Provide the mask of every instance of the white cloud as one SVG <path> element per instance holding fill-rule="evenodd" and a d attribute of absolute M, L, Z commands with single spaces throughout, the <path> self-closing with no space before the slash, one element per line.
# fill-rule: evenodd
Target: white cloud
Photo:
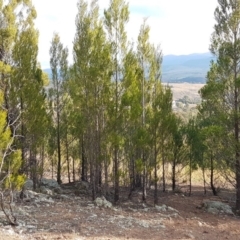
<path fill-rule="evenodd" d="M 130 0 L 129 5 L 131 14 L 129 23 L 127 27 L 129 39 L 136 39 L 139 32 L 139 28 L 143 21 L 143 17 L 148 17 L 148 23 L 151 28 L 151 40 L 156 44 L 160 43 L 164 54 L 187 54 L 195 52 L 207 52 L 210 42 L 210 36 L 213 30 L 214 20 L 213 16 L 214 10 L 217 5 L 217 0 Z M 36 21 L 36 25 L 40 32 L 39 45 L 39 60 L 44 68 L 49 66 L 49 53 L 50 43 L 54 32 L 58 32 L 64 45 L 68 46 L 71 53 L 75 30 L 75 19 L 77 12 L 77 0 L 32 0 L 38 13 L 38 17 Z M 108 7 L 109 0 L 99 0 L 100 10 Z"/>

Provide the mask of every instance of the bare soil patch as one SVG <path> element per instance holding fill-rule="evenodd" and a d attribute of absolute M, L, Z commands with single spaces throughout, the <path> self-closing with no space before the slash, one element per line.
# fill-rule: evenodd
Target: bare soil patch
<path fill-rule="evenodd" d="M 141 191 L 135 192 L 131 201 L 127 199 L 128 191 L 125 187 L 121 189 L 121 200 L 118 205 L 110 208 L 97 207 L 86 194 L 79 194 L 73 185 L 66 184 L 63 187 L 63 194 L 50 197 L 46 202 L 26 201 L 19 201 L 16 205 L 18 213 L 19 226 L 13 227 L 2 224 L 0 228 L 0 240 L 33 239 L 70 239 L 74 240 L 113 239 L 197 239 L 232 239 L 230 240 L 239 239 L 240 234 L 240 230 L 239 226 L 240 218 L 234 215 L 218 214 L 212 214 L 205 211 L 201 206 L 204 200 L 215 200 L 225 202 L 234 207 L 234 202 L 230 199 L 234 196 L 232 191 L 222 191 L 218 197 L 213 197 L 210 191 L 204 196 L 202 188 L 195 186 L 191 197 L 187 196 L 187 189 L 182 188 L 182 192 L 176 193 L 159 191 L 159 208 L 153 206 L 153 190 L 149 190 L 147 204 L 141 203 Z M 3 220 L 1 214 L 0 219 Z"/>

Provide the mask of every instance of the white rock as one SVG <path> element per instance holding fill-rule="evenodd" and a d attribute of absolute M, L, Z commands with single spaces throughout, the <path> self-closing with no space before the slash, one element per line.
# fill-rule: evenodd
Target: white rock
<path fill-rule="evenodd" d="M 43 178 L 43 180 L 42 178 L 40 184 L 43 186 L 45 186 L 49 188 L 59 188 L 60 187 L 57 181 L 53 179 L 47 179 Z"/>
<path fill-rule="evenodd" d="M 177 212 L 178 214 L 178 210 L 177 210 L 173 208 L 168 206 L 167 209 L 171 211 Z"/>
<path fill-rule="evenodd" d="M 44 186 L 41 186 L 40 189 L 41 193 L 49 195 L 53 195 L 53 194 L 52 190 L 49 189 Z"/>
<path fill-rule="evenodd" d="M 164 212 L 167 210 L 167 206 L 163 204 L 162 206 L 155 205 L 155 208 L 159 211 L 164 211 Z"/>
<path fill-rule="evenodd" d="M 95 204 L 99 207 L 112 208 L 112 203 L 106 200 L 105 197 L 100 197 L 102 198 L 96 198 L 94 202 L 95 202 Z"/>
<path fill-rule="evenodd" d="M 203 203 L 204 208 L 209 212 L 214 214 L 221 213 L 219 212 L 231 215 L 234 215 L 230 206 L 224 203 L 217 201 L 207 201 Z"/>

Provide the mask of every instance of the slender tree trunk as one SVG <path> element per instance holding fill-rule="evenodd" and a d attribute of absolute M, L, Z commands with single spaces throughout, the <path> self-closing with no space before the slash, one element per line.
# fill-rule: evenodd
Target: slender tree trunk
<path fill-rule="evenodd" d="M 114 197 L 114 201 L 116 204 L 119 200 L 119 170 L 118 155 L 118 150 L 116 146 L 115 145 L 114 152 L 114 170 L 115 180 L 115 184 L 114 189 L 115 187 Z"/>
<path fill-rule="evenodd" d="M 190 159 L 189 165 L 190 169 L 189 174 L 189 196 L 191 196 L 192 190 L 192 150 L 190 153 L 190 157 L 189 161 Z"/>
<path fill-rule="evenodd" d="M 176 185 L 176 153 L 174 152 L 173 162 L 172 167 L 172 191 L 175 191 Z"/>
<path fill-rule="evenodd" d="M 84 135 L 82 135 L 82 140 L 79 140 L 81 147 L 81 157 L 82 161 L 81 164 L 82 162 L 81 166 L 82 164 L 81 169 L 81 180 L 83 181 L 87 181 L 86 174 L 85 169 L 86 171 L 86 166 L 85 151 L 85 146 L 84 139 Z"/>
<path fill-rule="evenodd" d="M 235 85 L 235 127 L 234 125 L 235 131 L 236 151 L 235 155 L 236 161 L 236 198 L 236 210 L 239 211 L 240 211 L 240 161 L 239 144 L 239 120 L 238 113 L 239 115 L 238 98 L 238 94 L 239 90 Z M 235 67 L 235 79 L 237 79 L 237 72 Z"/>
<path fill-rule="evenodd" d="M 23 173 L 26 169 L 25 154 L 25 139 L 26 137 L 24 133 L 25 132 L 24 129 L 24 124 L 22 120 L 21 122 L 21 155 L 22 161 L 21 172 Z M 23 102 L 22 95 L 20 101 L 21 108 L 21 112 L 23 112 Z"/>
<path fill-rule="evenodd" d="M 207 192 L 206 187 L 206 182 L 205 173 L 205 169 L 206 168 L 202 167 L 203 180 L 204 192 L 205 196 Z"/>
<path fill-rule="evenodd" d="M 37 163 L 35 150 L 32 150 L 31 148 L 30 153 L 30 160 L 31 174 L 31 178 L 33 181 L 33 190 L 36 190 L 37 184 Z"/>
<path fill-rule="evenodd" d="M 236 165 L 235 163 L 236 167 L 236 210 L 239 211 L 240 211 L 240 160 L 239 141 L 239 102 L 238 97 L 239 93 L 239 89 L 236 85 L 235 88 L 234 98 L 235 116 L 235 122 L 234 126 L 235 132 L 236 152 L 235 151 Z M 237 79 L 237 64 L 235 60 L 235 82 Z M 236 35 L 235 37 L 235 43 L 236 41 Z"/>
<path fill-rule="evenodd" d="M 157 205 L 158 203 L 158 193 L 157 184 L 158 186 L 157 182 L 158 184 L 157 169 L 157 147 L 156 138 L 156 134 L 155 134 L 154 155 L 154 164 L 155 162 L 154 167 L 154 205 Z"/>
<path fill-rule="evenodd" d="M 146 177 L 147 173 L 146 166 L 145 155 L 143 151 L 143 160 L 144 158 L 143 162 L 144 166 L 143 175 L 143 185 L 142 198 L 143 202 L 146 202 L 147 195 L 146 190 Z"/>
<path fill-rule="evenodd" d="M 238 160 L 236 160 L 236 199 L 237 197 L 236 202 L 236 209 L 238 212 L 239 214 L 240 206 L 240 161 Z M 240 155 L 239 157 L 239 152 L 237 155 L 236 153 L 236 158 L 239 159 Z"/>
<path fill-rule="evenodd" d="M 135 175 L 135 187 L 138 188 L 142 188 L 142 178 L 141 174 L 142 175 L 141 173 L 137 171 Z M 136 159 L 140 159 L 141 157 L 141 151 L 138 147 L 136 150 Z M 135 164 L 136 166 L 136 163 Z"/>
<path fill-rule="evenodd" d="M 120 143 L 117 143 L 117 145 L 114 146 L 114 174 L 115 178 L 114 187 L 115 188 L 114 195 L 114 201 L 116 204 L 119 200 L 119 166 L 118 153 L 119 149 L 118 145 Z M 118 73 L 119 69 L 118 68 L 118 57 L 116 52 L 115 61 L 115 71 L 116 69 L 115 78 L 115 122 L 116 120 L 115 127 L 115 133 L 117 133 L 117 125 L 119 109 L 118 102 L 118 82 L 119 78 Z M 116 44 L 118 47 L 118 39 L 117 35 L 118 29 L 116 29 L 116 30 L 115 36 Z"/>
<path fill-rule="evenodd" d="M 68 178 L 68 182 L 70 183 L 71 182 L 70 173 L 70 165 L 69 152 L 69 148 L 67 136 L 66 137 L 66 141 L 65 145 L 66 149 L 66 156 L 67 164 Z"/>
<path fill-rule="evenodd" d="M 51 156 L 51 160 L 52 168 L 52 180 L 54 177 L 54 161 L 53 156 Z"/>
<path fill-rule="evenodd" d="M 75 176 L 75 160 L 73 156 L 72 158 L 72 172 L 73 182 L 75 182 L 76 181 Z"/>
<path fill-rule="evenodd" d="M 104 162 L 104 179 L 105 177 L 104 182 L 104 191 L 106 196 L 108 196 L 109 191 L 108 188 L 109 190 L 108 183 L 108 162 L 106 158 L 106 157 L 105 155 Z"/>
<path fill-rule="evenodd" d="M 131 154 L 129 166 L 129 170 L 130 174 L 129 173 L 130 180 L 129 178 L 130 182 L 130 186 L 129 190 L 130 189 L 129 193 L 128 198 L 129 199 L 131 200 L 133 191 L 135 190 L 135 169 L 134 158 L 134 154 Z M 131 146 L 128 147 L 131 148 Z"/>
<path fill-rule="evenodd" d="M 211 169 L 210 182 L 211 188 L 214 196 L 217 196 L 217 192 L 213 182 L 214 182 L 213 177 L 214 179 L 214 170 L 213 157 L 211 152 L 210 162 L 211 164 Z"/>
<path fill-rule="evenodd" d="M 59 109 L 57 111 L 57 143 L 58 157 L 57 172 L 57 180 L 58 184 L 61 184 L 62 183 L 61 178 L 61 150 L 60 135 L 60 116 Z M 59 108 L 59 104 L 58 107 Z"/>
<path fill-rule="evenodd" d="M 144 60 L 142 56 L 142 68 L 143 72 L 142 83 L 142 115 L 142 127 L 144 130 L 145 126 L 145 79 L 144 72 L 145 74 L 144 67 Z M 146 190 L 146 173 L 147 175 L 146 166 L 145 151 L 145 147 L 144 145 L 142 150 L 142 154 L 143 168 L 144 166 L 143 173 L 143 186 L 142 198 L 143 202 L 146 202 L 147 195 Z"/>
<path fill-rule="evenodd" d="M 45 153 L 44 142 L 41 149 L 41 173 L 40 178 L 42 179 L 43 178 L 44 166 L 44 157 Z"/>
<path fill-rule="evenodd" d="M 96 184 L 95 177 L 96 179 L 95 174 L 94 159 L 95 155 L 94 157 L 95 154 L 92 151 L 90 154 L 90 177 L 92 188 L 92 200 L 94 201 L 96 198 Z"/>
<path fill-rule="evenodd" d="M 165 159 L 163 155 L 162 164 L 162 171 L 163 177 L 162 175 L 163 181 L 163 192 L 167 191 L 166 190 L 166 186 L 165 171 Z"/>

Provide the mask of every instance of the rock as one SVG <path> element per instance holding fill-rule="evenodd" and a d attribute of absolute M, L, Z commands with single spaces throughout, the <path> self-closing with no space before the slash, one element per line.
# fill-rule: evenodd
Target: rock
<path fill-rule="evenodd" d="M 60 194 L 59 197 L 60 199 L 65 200 L 72 200 L 72 197 L 64 194 Z"/>
<path fill-rule="evenodd" d="M 27 191 L 24 191 L 23 197 L 27 199 L 33 200 L 34 199 L 37 197 L 38 193 L 35 192 L 30 190 L 25 190 Z"/>
<path fill-rule="evenodd" d="M 63 191 L 62 191 L 61 187 L 58 187 L 53 189 L 54 193 L 61 194 L 62 194 Z"/>
<path fill-rule="evenodd" d="M 50 203 L 54 203 L 53 199 L 49 197 L 49 195 L 48 194 L 38 193 L 35 192 L 30 190 L 26 190 L 28 191 L 24 191 L 24 197 L 27 198 L 23 200 L 30 202 L 31 201 L 32 201 L 36 203 L 43 202 Z"/>
<path fill-rule="evenodd" d="M 224 203 L 217 201 L 207 201 L 203 203 L 203 207 L 207 210 L 207 212 L 215 214 L 223 213 L 225 214 L 234 215 L 230 206 Z"/>
<path fill-rule="evenodd" d="M 51 189 L 52 188 L 60 188 L 60 186 L 56 180 L 52 179 L 48 179 L 42 178 L 40 182 L 40 185 L 43 186 L 44 186 Z"/>
<path fill-rule="evenodd" d="M 167 209 L 167 206 L 164 204 L 161 206 L 155 205 L 155 208 L 159 211 L 163 211 L 164 213 Z"/>
<path fill-rule="evenodd" d="M 35 200 L 36 203 L 44 202 L 47 203 L 54 203 L 54 200 L 52 198 L 42 197 L 42 196 L 36 199 Z"/>
<path fill-rule="evenodd" d="M 51 195 L 53 195 L 53 191 L 49 189 L 44 186 L 40 186 L 40 192 L 44 194 Z"/>
<path fill-rule="evenodd" d="M 210 207 L 206 209 L 208 213 L 217 214 L 219 213 L 219 210 L 215 208 Z"/>
<path fill-rule="evenodd" d="M 33 181 L 29 179 L 27 180 L 26 181 L 24 185 L 23 184 L 23 189 L 26 190 L 33 190 Z"/>
<path fill-rule="evenodd" d="M 100 197 L 102 198 L 97 197 L 99 198 L 96 198 L 94 202 L 95 202 L 95 204 L 99 207 L 112 208 L 112 203 L 106 200 L 105 197 Z"/>
<path fill-rule="evenodd" d="M 178 213 L 178 210 L 177 210 L 173 208 L 168 206 L 167 208 L 170 212 L 171 211 Z"/>
<path fill-rule="evenodd" d="M 143 220 L 140 220 L 136 222 L 141 226 L 145 228 L 149 228 L 149 223 Z"/>

